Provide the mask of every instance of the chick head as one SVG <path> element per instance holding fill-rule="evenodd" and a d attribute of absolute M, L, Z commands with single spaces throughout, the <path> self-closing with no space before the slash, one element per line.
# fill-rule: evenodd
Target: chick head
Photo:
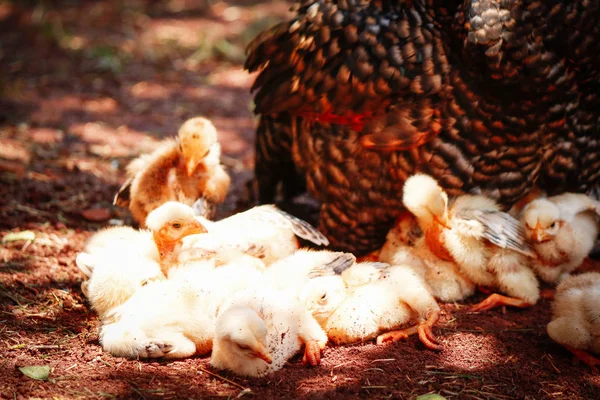
<path fill-rule="evenodd" d="M 235 306 L 227 309 L 219 316 L 216 322 L 215 333 L 216 340 L 219 344 L 219 350 L 230 357 L 223 357 L 229 359 L 232 364 L 243 362 L 254 363 L 263 361 L 268 364 L 272 364 L 272 358 L 267 345 L 267 329 L 264 321 L 255 311 L 248 307 L 244 306 Z"/>
<path fill-rule="evenodd" d="M 405 206 L 411 213 L 415 215 L 423 227 L 430 227 L 435 221 L 445 227 L 448 227 L 448 215 L 447 211 L 448 201 L 448 197 L 446 193 L 432 177 L 424 174 L 415 174 L 407 179 L 403 188 L 403 202 Z"/>
<path fill-rule="evenodd" d="M 208 119 L 201 117 L 197 117 L 185 121 L 178 131 L 179 144 L 179 148 L 182 154 L 185 164 L 187 176 L 191 176 L 198 168 L 203 168 L 202 162 L 210 152 L 211 148 L 217 141 L 217 132 L 214 126 Z"/>
<path fill-rule="evenodd" d="M 312 313 L 313 317 L 322 325 L 337 308 L 346 297 L 346 287 L 340 275 L 334 276 L 325 276 L 310 279 L 302 290 L 299 296 L 300 300 L 305 304 L 308 311 Z"/>
<path fill-rule="evenodd" d="M 163 204 L 148 214 L 146 221 L 146 226 L 152 231 L 155 242 L 161 256 L 166 256 L 165 252 L 173 251 L 175 246 L 183 237 L 195 234 L 208 232 L 203 224 L 195 218 L 194 212 L 192 208 L 184 204 L 175 201 L 171 201 Z"/>
<path fill-rule="evenodd" d="M 560 209 L 553 203 L 545 198 L 541 198 L 533 201 L 526 206 L 523 211 L 523 219 L 525 227 L 525 233 L 526 239 L 538 243 L 546 242 L 554 239 L 558 232 L 562 223 L 560 219 Z"/>

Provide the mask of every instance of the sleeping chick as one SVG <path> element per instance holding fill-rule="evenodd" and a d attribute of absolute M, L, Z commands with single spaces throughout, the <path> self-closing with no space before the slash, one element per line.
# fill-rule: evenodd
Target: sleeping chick
<path fill-rule="evenodd" d="M 411 267 L 414 271 L 422 276 L 430 289 L 430 293 L 437 299 L 446 302 L 450 302 L 462 300 L 472 295 L 475 291 L 475 284 L 461 272 L 456 263 L 446 257 L 442 258 L 435 253 L 431 251 L 427 243 L 427 238 L 431 238 L 431 232 L 437 230 L 437 225 L 427 213 L 419 220 L 406 216 L 398 220 L 397 224 L 390 231 L 387 236 L 386 241 L 379 255 L 379 261 L 394 265 L 406 265 Z M 405 191 L 406 203 L 412 206 L 410 193 L 415 193 L 413 188 Z M 421 230 L 426 232 L 428 236 L 418 234 Z M 423 215 L 420 210 L 416 209 L 417 215 Z M 415 181 L 406 181 L 410 183 Z"/>
<path fill-rule="evenodd" d="M 350 253 L 339 252 L 335 252 L 324 250 L 299 249 L 293 254 L 271 264 L 264 273 L 265 285 L 274 289 L 283 290 L 287 290 L 297 295 L 304 285 L 313 277 L 340 274 L 345 269 L 356 263 L 356 257 Z"/>
<path fill-rule="evenodd" d="M 439 317 L 439 306 L 430 294 L 426 285 L 421 276 L 408 266 L 391 266 L 380 263 L 359 263 L 345 270 L 346 278 L 341 275 L 336 283 L 333 276 L 314 279 L 304 292 L 304 300 L 308 307 L 319 320 L 333 343 L 344 344 L 367 340 L 376 337 L 378 344 L 400 340 L 417 333 L 420 339 L 428 348 L 441 350 L 431 329 Z M 416 321 L 418 325 L 405 329 L 397 330 L 412 321 Z M 356 277 L 368 277 L 365 281 Z M 346 285 L 351 281 L 355 286 Z M 374 272 L 365 274 L 369 269 Z M 360 272 L 353 271 L 356 267 Z"/>
<path fill-rule="evenodd" d="M 215 222 L 206 221 L 206 219 L 200 219 L 208 230 L 207 234 L 192 235 L 183 239 L 182 249 L 187 250 L 193 248 L 212 248 L 216 245 L 227 246 L 249 251 L 251 255 L 259 257 L 268 266 L 274 262 L 292 254 L 299 248 L 297 237 L 308 240 L 317 245 L 329 245 L 328 240 L 315 228 L 306 222 L 280 210 L 275 205 L 262 205 Z M 260 252 L 255 252 L 258 248 Z"/>
<path fill-rule="evenodd" d="M 521 219 L 525 227 L 525 237 L 532 246 L 538 257 L 532 262 L 532 266 L 543 280 L 550 283 L 558 283 L 581 265 L 594 247 L 600 228 L 600 202 L 596 201 L 584 194 L 567 193 L 553 197 L 537 199 L 528 204 L 524 210 Z"/>
<path fill-rule="evenodd" d="M 113 308 L 123 303 L 128 299 L 140 288 L 149 282 L 165 279 L 160 269 L 158 252 L 149 231 L 139 231 L 126 227 L 116 227 L 101 230 L 89 238 L 82 252 L 76 257 L 76 264 L 88 279 L 82 283 L 82 291 L 89 301 L 92 308 L 102 317 Z"/>
<path fill-rule="evenodd" d="M 150 212 L 169 200 L 175 200 L 191 206 L 198 198 L 204 198 L 208 207 L 206 216 L 211 217 L 214 210 L 214 206 L 224 201 L 230 185 L 230 178 L 220 163 L 220 145 L 217 140 L 217 133 L 213 124 L 205 118 L 199 117 L 187 120 L 179 129 L 177 139 L 166 139 L 162 145 L 150 155 L 143 155 L 131 163 L 127 169 L 128 179 L 115 197 L 114 203 L 121 206 L 128 206 L 134 218 L 144 228 L 147 216 Z"/>
<path fill-rule="evenodd" d="M 510 297 L 495 293 L 474 307 L 473 311 L 483 311 L 504 305 L 519 307 L 528 307 L 536 303 L 540 295 L 538 281 L 529 266 L 531 258 L 536 255 L 525 242 L 523 231 L 519 223 L 507 213 L 502 212 L 497 204 L 492 200 L 483 196 L 465 195 L 457 197 L 448 208 L 448 197 L 434 179 L 426 175 L 417 174 L 407 180 L 405 187 L 411 183 L 421 189 L 416 192 L 406 191 L 411 199 L 404 204 L 421 221 L 427 222 L 434 227 L 425 233 L 425 240 L 430 250 L 440 258 L 455 262 L 463 274 L 476 284 L 497 289 L 507 293 Z"/>
<path fill-rule="evenodd" d="M 589 272 L 580 275 L 568 277 L 558 285 L 552 309 L 552 320 L 547 326 L 547 332 L 552 339 L 566 348 L 598 374 L 596 366 L 600 365 L 600 359 L 588 353 L 600 354 L 600 272 Z"/>
<path fill-rule="evenodd" d="M 168 280 L 149 284 L 137 291 L 127 302 L 113 310 L 104 320 L 100 340 L 104 350 L 116 356 L 150 358 L 158 357 L 173 358 L 183 358 L 198 354 L 207 354 L 212 348 L 214 333 L 215 319 L 223 302 L 237 292 L 258 284 L 262 278 L 264 266 L 261 261 L 243 254 L 216 268 L 214 257 L 182 264 L 173 270 Z"/>
<path fill-rule="evenodd" d="M 264 287 L 251 289 L 236 294 L 223 307 L 216 321 L 214 346 L 211 358 L 211 365 L 219 369 L 226 369 L 243 376 L 262 376 L 278 370 L 305 345 L 305 351 L 303 361 L 315 366 L 320 363 L 320 353 L 327 341 L 327 336 L 313 317 L 295 297 L 273 289 Z"/>

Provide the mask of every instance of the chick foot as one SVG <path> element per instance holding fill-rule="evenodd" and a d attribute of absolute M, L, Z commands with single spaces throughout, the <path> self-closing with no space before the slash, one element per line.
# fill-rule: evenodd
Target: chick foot
<path fill-rule="evenodd" d="M 510 297 L 494 293 L 487 298 L 481 302 L 475 305 L 471 309 L 471 311 L 478 312 L 487 311 L 503 306 L 509 306 L 521 308 L 527 308 L 533 305 L 521 299 L 515 298 Z"/>
<path fill-rule="evenodd" d="M 325 342 L 314 341 L 310 341 L 305 344 L 305 350 L 304 355 L 302 361 L 303 364 L 309 364 L 312 366 L 316 366 L 320 364 L 321 356 L 321 352 L 325 346 Z"/>
<path fill-rule="evenodd" d="M 593 356 L 585 351 L 566 345 L 562 345 L 575 356 L 575 358 L 581 361 L 585 364 L 596 373 L 600 372 L 596 366 L 600 366 L 600 359 Z"/>
<path fill-rule="evenodd" d="M 173 345 L 167 343 L 161 342 L 156 342 L 152 341 L 147 343 L 139 353 L 139 358 L 158 358 L 164 356 L 173 350 Z"/>
<path fill-rule="evenodd" d="M 387 332 L 377 337 L 377 344 L 380 345 L 387 342 L 393 342 L 406 339 L 411 335 L 418 334 L 420 341 L 428 348 L 434 350 L 441 350 L 444 348 L 439 343 L 432 331 L 432 327 L 436 324 L 439 318 L 439 313 L 436 312 L 431 313 L 426 321 L 418 325 L 406 329 Z"/>

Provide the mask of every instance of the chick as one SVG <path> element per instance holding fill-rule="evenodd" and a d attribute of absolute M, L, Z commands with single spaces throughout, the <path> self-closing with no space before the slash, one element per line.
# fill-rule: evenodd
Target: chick
<path fill-rule="evenodd" d="M 318 251 L 306 249 L 299 249 L 295 253 L 276 262 L 270 265 L 264 274 L 265 284 L 269 287 L 280 290 L 287 290 L 297 295 L 302 288 L 311 278 L 330 275 L 339 274 L 356 262 L 356 257 L 350 253 L 336 252 L 324 250 Z"/>
<path fill-rule="evenodd" d="M 525 242 L 523 230 L 518 222 L 508 214 L 501 211 L 498 205 L 492 200 L 483 196 L 465 195 L 455 198 L 448 210 L 448 197 L 434 179 L 426 175 L 418 174 L 409 178 L 405 183 L 404 198 L 405 205 L 419 220 L 422 226 L 426 226 L 425 240 L 430 250 L 440 258 L 455 262 L 462 273 L 477 285 L 495 288 L 507 293 L 510 297 L 495 293 L 474 307 L 473 311 L 483 311 L 504 305 L 519 307 L 528 307 L 536 303 L 540 295 L 538 281 L 529 266 L 530 259 L 536 255 Z"/>
<path fill-rule="evenodd" d="M 418 333 L 420 339 L 429 349 L 441 349 L 431 329 L 439 317 L 439 306 L 429 292 L 427 287 L 421 276 L 409 267 L 366 263 L 359 263 L 345 270 L 346 277 L 341 276 L 336 283 L 333 277 L 325 277 L 314 280 L 305 290 L 303 299 L 308 307 L 319 320 L 333 343 L 343 344 L 366 340 L 377 337 L 377 344 L 404 339 L 413 334 Z M 414 320 L 418 321 L 417 325 L 406 329 L 396 330 Z M 365 274 L 369 269 L 373 273 Z M 361 277 L 368 279 L 355 279 Z"/>
<path fill-rule="evenodd" d="M 578 268 L 593 249 L 600 229 L 600 203 L 584 194 L 566 193 L 555 197 L 537 199 L 528 204 L 523 211 L 521 219 L 525 228 L 525 236 L 537 255 L 537 259 L 532 262 L 532 266 L 543 280 L 549 283 L 557 283 L 568 276 L 570 272 Z"/>
<path fill-rule="evenodd" d="M 596 372 L 598 372 L 596 366 L 600 365 L 600 359 L 588 353 L 600 354 L 600 272 L 589 272 L 567 278 L 558 285 L 552 309 L 552 320 L 547 326 L 547 332 L 552 339 L 566 348 Z"/>
<path fill-rule="evenodd" d="M 315 228 L 306 222 L 280 210 L 275 205 L 263 205 L 215 222 L 211 222 L 201 219 L 208 230 L 208 234 L 192 235 L 183 239 L 182 250 L 194 248 L 213 248 L 215 244 L 242 249 L 260 249 L 258 256 L 262 257 L 262 261 L 268 266 L 278 260 L 293 254 L 300 247 L 296 237 L 308 240 L 317 245 L 329 245 L 328 240 Z"/>
<path fill-rule="evenodd" d="M 152 239 L 151 233 L 147 231 L 139 231 L 126 227 L 116 227 L 102 230 L 91 236 L 84 247 L 84 251 L 77 255 L 76 264 L 88 279 L 82 283 L 82 291 L 87 298 L 92 308 L 102 317 L 113 308 L 123 303 L 128 299 L 140 288 L 150 282 L 165 279 L 160 267 L 158 251 Z"/>
<path fill-rule="evenodd" d="M 414 271 L 422 276 L 430 289 L 430 293 L 437 299 L 446 302 L 452 302 L 462 300 L 472 295 L 475 291 L 475 284 L 461 272 L 455 262 L 440 257 L 429 249 L 426 237 L 420 234 L 421 230 L 417 221 L 413 218 L 406 216 L 399 220 L 395 227 L 390 230 L 379 256 L 379 261 L 394 265 L 406 265 L 411 267 Z M 433 227 L 424 220 L 423 228 L 427 233 Z"/>
<path fill-rule="evenodd" d="M 183 245 L 183 241 L 186 236 L 207 232 L 206 227 L 196 219 L 192 208 L 181 203 L 172 201 L 164 204 L 151 212 L 146 219 L 146 224 L 152 233 L 153 239 L 158 250 L 162 271 L 166 277 L 170 268 L 179 262 L 178 255 Z"/>
<path fill-rule="evenodd" d="M 207 216 L 212 216 L 215 205 L 224 201 L 230 185 L 230 179 L 220 162 L 220 145 L 217 140 L 217 133 L 213 124 L 205 118 L 198 117 L 187 120 L 179 129 L 177 139 L 168 139 L 155 151 L 149 155 L 143 155 L 131 163 L 127 169 L 128 179 L 116 195 L 114 201 L 117 205 L 128 206 L 134 218 L 144 228 L 148 213 L 167 201 L 175 200 L 191 206 L 198 198 L 205 198 L 207 205 Z"/>
<path fill-rule="evenodd" d="M 138 290 L 127 302 L 113 310 L 103 321 L 100 338 L 104 350 L 116 356 L 150 358 L 158 357 L 173 358 L 183 358 L 198 354 L 206 354 L 212 350 L 216 317 L 223 302 L 237 292 L 258 284 L 262 278 L 263 264 L 259 260 L 243 255 L 217 268 L 213 257 L 186 263 L 177 267 L 166 281 L 149 284 Z"/>
<path fill-rule="evenodd" d="M 251 289 L 236 294 L 223 307 L 216 321 L 214 346 L 211 358 L 211 365 L 219 369 L 227 369 L 244 376 L 262 376 L 278 370 L 305 345 L 305 351 L 303 361 L 315 366 L 320 363 L 320 353 L 327 341 L 327 336 L 313 317 L 295 297 L 283 292 L 264 287 Z"/>

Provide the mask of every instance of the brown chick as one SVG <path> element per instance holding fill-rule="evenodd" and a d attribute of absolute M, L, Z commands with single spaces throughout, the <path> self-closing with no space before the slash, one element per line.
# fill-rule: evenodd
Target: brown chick
<path fill-rule="evenodd" d="M 212 217 L 216 205 L 224 201 L 230 185 L 230 178 L 220 163 L 220 145 L 217 140 L 217 131 L 210 121 L 200 116 L 186 121 L 180 128 L 176 139 L 166 139 L 160 147 L 152 153 L 141 156 L 131 162 L 127 168 L 128 179 L 116 195 L 113 204 L 129 208 L 135 220 L 144 228 L 147 215 L 162 204 L 172 199 L 191 206 L 198 198 L 203 198 L 206 204 L 204 212 L 206 217 Z"/>

